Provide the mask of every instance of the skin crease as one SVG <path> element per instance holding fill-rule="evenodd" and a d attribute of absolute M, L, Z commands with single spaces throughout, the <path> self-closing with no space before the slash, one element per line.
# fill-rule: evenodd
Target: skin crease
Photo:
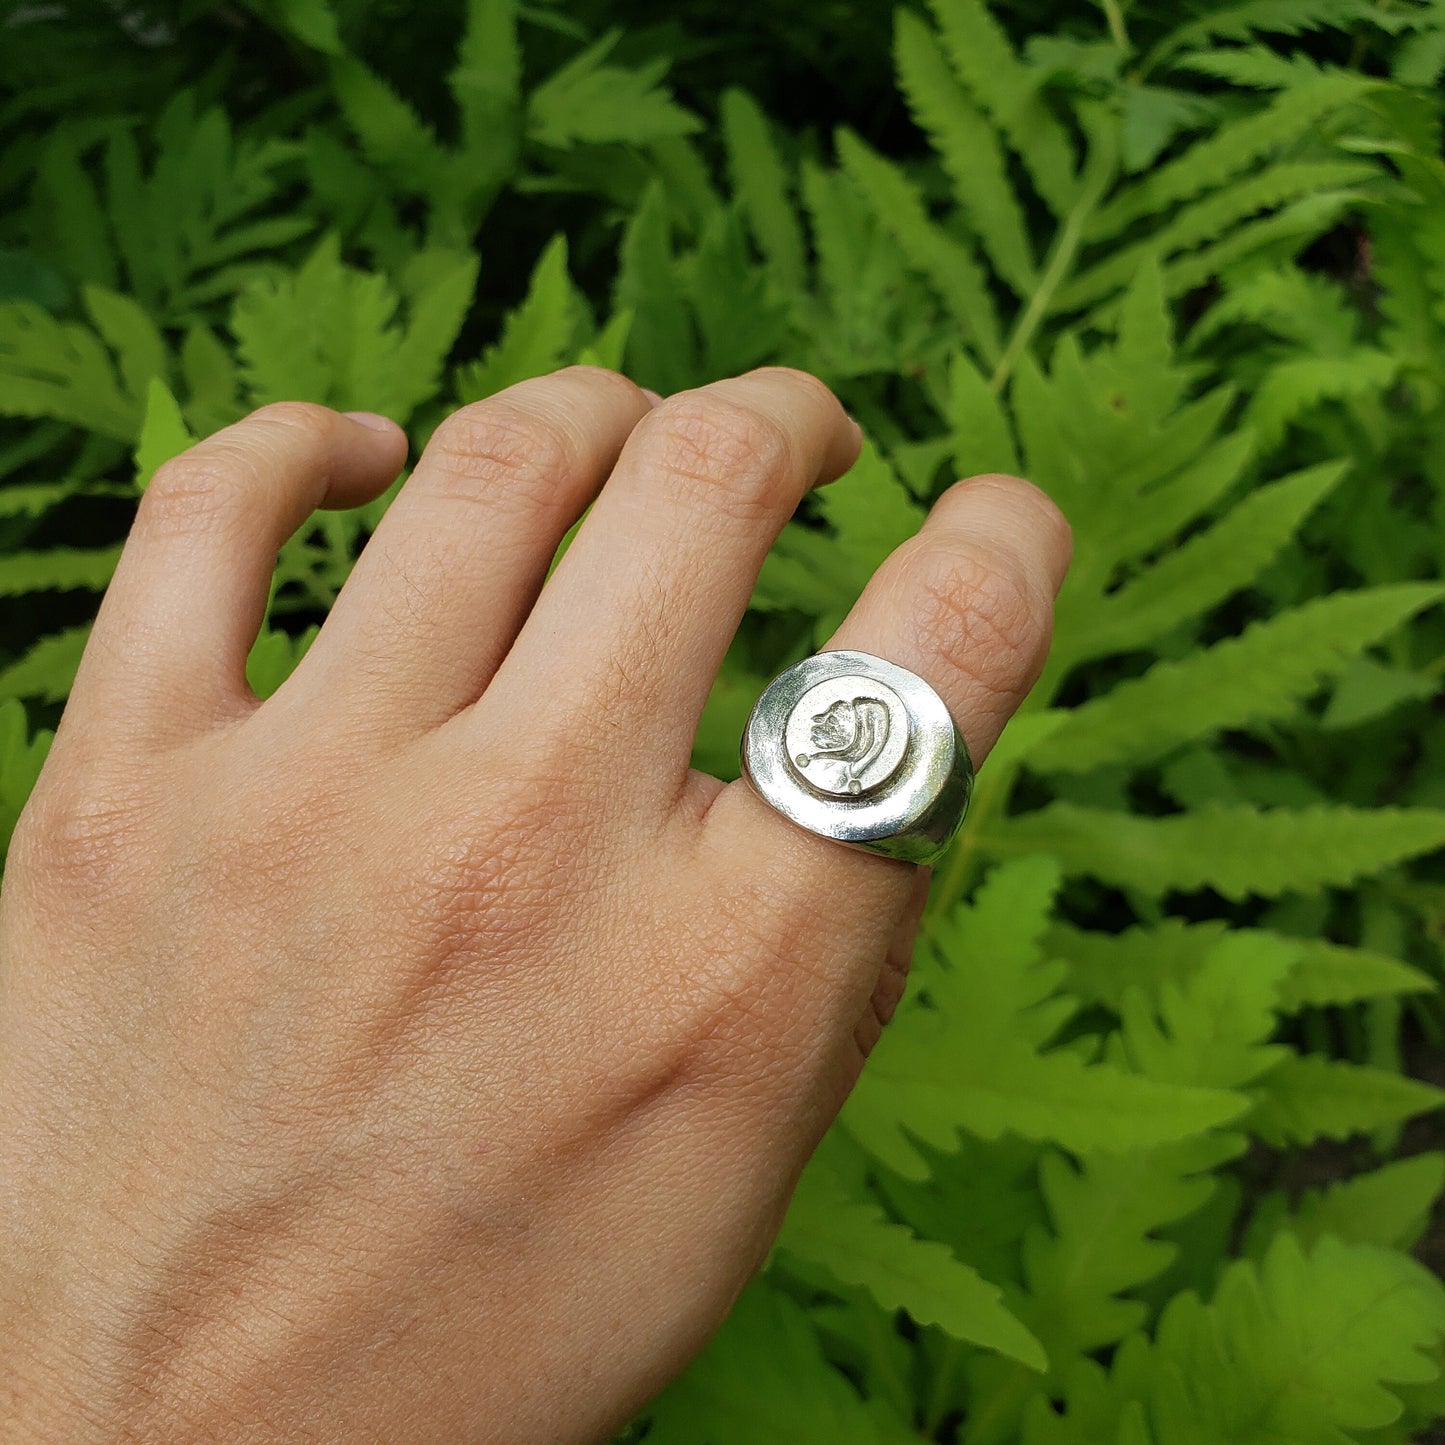
<path fill-rule="evenodd" d="M 16 830 L 0 905 L 0 1417 L 5 1441 L 593 1441 L 605 1439 L 699 1350 L 766 1253 L 797 1177 L 900 997 L 927 876 L 800 831 L 747 791 L 688 771 L 695 722 L 770 544 L 805 492 L 851 466 L 860 435 L 829 391 L 807 374 L 770 367 L 659 402 L 613 372 L 576 366 L 465 408 L 443 423 L 364 553 L 312 649 L 276 696 L 258 703 L 243 676 L 278 546 L 318 506 L 351 506 L 379 493 L 404 463 L 405 439 L 392 424 L 296 403 L 267 407 L 164 466 L 145 495 L 39 785 Z M 1041 668 L 1071 541 L 1058 509 L 1026 481 L 994 475 L 958 483 L 881 568 L 830 645 L 879 653 L 924 676 L 943 695 L 980 762 Z M 554 545 L 595 495 L 597 503 L 544 590 Z"/>

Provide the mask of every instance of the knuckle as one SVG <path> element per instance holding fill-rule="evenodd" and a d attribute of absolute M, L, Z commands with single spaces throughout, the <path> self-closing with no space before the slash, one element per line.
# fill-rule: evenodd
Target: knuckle
<path fill-rule="evenodd" d="M 258 423 L 291 433 L 298 433 L 307 440 L 323 441 L 329 438 L 335 425 L 336 413 L 321 404 L 298 401 L 282 401 L 267 404 L 255 410 L 242 424 Z"/>
<path fill-rule="evenodd" d="M 147 813 L 147 801 L 139 788 L 70 771 L 44 776 L 21 813 L 12 838 L 10 864 L 35 884 L 56 886 L 66 894 L 112 892 L 140 851 L 138 847 Z"/>
<path fill-rule="evenodd" d="M 634 381 L 614 369 L 587 363 L 574 363 L 553 374 L 557 377 L 576 380 L 598 389 L 605 389 L 617 393 L 618 397 L 637 404 L 643 400 L 641 388 Z"/>
<path fill-rule="evenodd" d="M 655 461 L 659 480 L 685 502 L 727 514 L 747 523 L 773 516 L 790 498 L 795 470 L 794 445 L 787 427 L 766 413 L 716 394 L 693 392 L 662 402 L 639 426 Z"/>
<path fill-rule="evenodd" d="M 485 496 L 490 504 L 518 501 L 530 508 L 565 495 L 564 479 L 579 466 L 579 444 L 567 425 L 514 402 L 493 398 L 458 409 L 438 426 L 427 448 L 428 485 L 442 496 L 471 502 Z"/>
<path fill-rule="evenodd" d="M 758 367 L 750 374 L 761 379 L 775 378 L 797 389 L 807 392 L 817 401 L 835 410 L 841 406 L 834 391 L 814 373 L 792 367 L 779 365 Z"/>
<path fill-rule="evenodd" d="M 1051 631 L 1052 608 L 1049 596 L 1015 558 L 976 546 L 952 548 L 921 540 L 905 556 L 903 574 L 909 602 L 909 620 L 920 648 L 940 664 L 994 692 L 1011 695 L 1032 682 L 1042 664 Z"/>
<path fill-rule="evenodd" d="M 238 478 L 234 468 L 226 465 L 224 457 L 213 448 L 205 451 L 195 449 L 168 461 L 156 470 L 136 510 L 136 528 L 149 536 L 201 535 L 224 527 L 236 516 L 244 491 L 243 479 Z"/>
<path fill-rule="evenodd" d="M 1046 490 L 1031 481 L 1007 473 L 984 473 L 968 479 L 958 485 L 976 495 L 979 491 L 992 492 L 1008 507 L 1023 512 L 1039 530 L 1046 544 L 1061 551 L 1066 559 L 1072 554 L 1073 534 L 1071 526 L 1062 510 Z"/>

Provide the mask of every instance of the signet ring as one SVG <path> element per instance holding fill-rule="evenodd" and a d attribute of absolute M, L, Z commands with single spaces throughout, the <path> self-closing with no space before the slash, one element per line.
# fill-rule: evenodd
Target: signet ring
<path fill-rule="evenodd" d="M 784 670 L 762 691 L 744 730 L 741 752 L 742 772 L 757 794 L 776 811 L 808 831 L 872 853 L 921 864 L 933 863 L 942 855 L 961 826 L 972 791 L 974 771 L 967 747 L 945 703 L 925 680 L 893 663 L 861 651 L 840 650 L 817 653 Z"/>

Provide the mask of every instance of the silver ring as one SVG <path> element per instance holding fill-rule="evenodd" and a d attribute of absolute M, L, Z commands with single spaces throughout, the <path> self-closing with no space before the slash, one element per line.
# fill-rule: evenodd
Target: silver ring
<path fill-rule="evenodd" d="M 763 801 L 806 830 L 876 854 L 917 863 L 931 863 L 941 856 L 961 826 L 972 791 L 974 771 L 966 746 L 943 700 L 922 678 L 886 660 L 859 651 L 831 651 L 810 656 L 779 674 L 762 693 L 746 724 L 741 749 L 742 772 Z"/>

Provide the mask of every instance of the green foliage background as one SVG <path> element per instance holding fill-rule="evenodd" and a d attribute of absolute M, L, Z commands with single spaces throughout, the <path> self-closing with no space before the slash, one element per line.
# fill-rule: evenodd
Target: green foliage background
<path fill-rule="evenodd" d="M 137 492 L 159 461 L 263 401 L 294 396 L 389 413 L 420 443 L 449 408 L 577 358 L 601 361 L 667 392 L 767 361 L 808 367 L 836 387 L 871 439 L 851 476 L 811 501 L 774 550 L 697 739 L 699 765 L 730 776 L 741 722 L 767 675 L 816 646 L 949 479 L 985 469 L 1019 470 L 1050 490 L 1074 522 L 1078 543 L 1048 671 L 983 772 L 972 818 L 937 877 L 911 994 L 802 1184 L 773 1258 L 706 1353 L 631 1430 L 656 1445 L 956 1441 L 966 1445 L 1234 1445 L 1418 1440 L 1444 1409 L 1445 1288 L 1415 1253 L 1440 1266 L 1441 1079 L 1445 810 L 1441 559 L 1445 544 L 1445 175 L 1440 156 L 1445 9 L 1439 0 L 1269 0 L 1153 6 L 1110 0 L 775 6 L 322 0 L 79 1 L 11 10 L 0 38 L 0 845 L 34 780 Z M 284 549 L 251 676 L 264 694 L 295 664 L 387 499 L 353 514 L 325 514 Z"/>

